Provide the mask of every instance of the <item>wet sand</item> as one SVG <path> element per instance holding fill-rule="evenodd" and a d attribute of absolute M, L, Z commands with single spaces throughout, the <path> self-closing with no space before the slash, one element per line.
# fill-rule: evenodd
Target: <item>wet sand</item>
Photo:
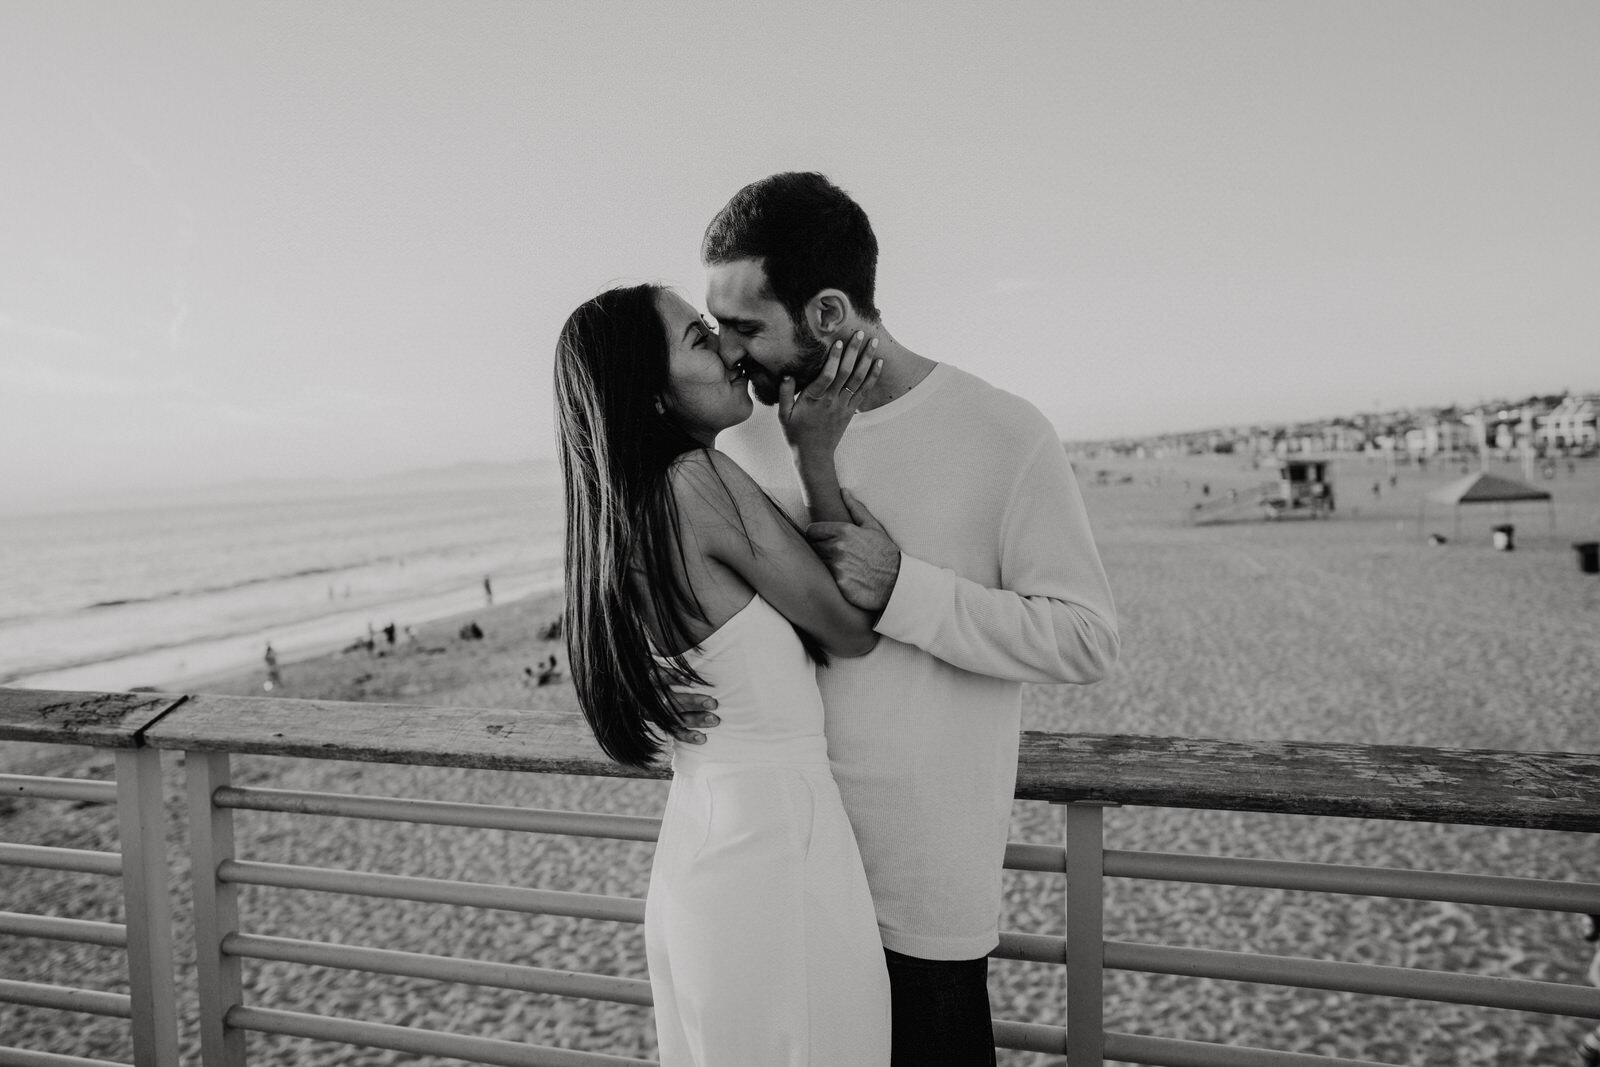
<path fill-rule="evenodd" d="M 1348 459 L 1337 465 L 1339 512 L 1330 520 L 1189 525 L 1192 504 L 1263 480 L 1231 456 L 1085 462 L 1078 469 L 1120 612 L 1125 651 L 1115 676 L 1094 688 L 1026 687 L 1023 722 L 1028 729 L 1600 752 L 1600 577 L 1578 573 L 1572 542 L 1600 539 L 1600 461 L 1537 483 L 1556 494 L 1554 532 L 1543 503 L 1461 509 L 1459 536 L 1449 507 L 1432 504 L 1418 526 L 1421 493 L 1460 471 L 1400 469 L 1391 488 L 1386 466 Z M 1501 909 L 1111 880 L 1106 905 L 1108 938 L 1581 982 L 1589 954 L 1573 917 Z M 1564 1063 L 1584 1025 L 1556 1017 L 1114 972 L 1108 976 L 1107 1028 L 1429 1065 Z M 1287 858 L 1600 881 L 1600 848 L 1582 835 L 1152 809 L 1112 809 L 1107 816 L 1109 847 Z M 650 853 L 645 846 L 241 812 L 241 857 L 641 896 Z M 534 686 L 523 672 L 560 647 L 538 636 L 560 607 L 547 596 L 418 627 L 417 645 L 283 662 L 281 695 L 453 705 L 575 707 L 569 685 Z M 600 923 L 247 888 L 241 899 L 248 930 L 644 977 L 639 930 Z M 633 1055 L 654 1054 L 648 1010 L 271 964 L 246 964 L 248 1002 Z M 656 814 L 665 791 L 661 783 L 242 757 L 236 779 L 285 787 Z M 0 1033 L 24 1048 L 128 1058 L 125 1023 L 0 1006 Z M 115 920 L 116 894 L 83 877 L 0 867 L 0 894 L 10 909 Z M 0 839 L 82 847 L 115 848 L 115 822 L 105 810 L 18 800 L 0 820 Z M 118 957 L 106 950 L 0 938 L 0 974 L 118 989 Z M 995 961 L 991 986 L 997 1017 L 1060 1023 L 1064 991 L 1059 968 Z M 1005 928 L 1058 934 L 1063 927 L 1060 879 L 1007 872 Z M 415 1057 L 251 1035 L 251 1063 L 415 1064 Z M 1058 842 L 1061 813 L 1045 804 L 1016 804 L 1012 839 Z M 41 750 L 35 763 L 71 773 L 109 775 L 105 757 Z M 206 691 L 260 695 L 266 675 L 262 669 L 205 681 Z M 1490 526 L 1514 522 L 1516 550 L 1495 551 Z M 180 982 L 193 993 L 192 947 L 179 945 Z M 1003 1065 L 1060 1063 L 1052 1057 L 1002 1052 Z M 169 796 L 177 816 L 180 767 L 169 757 Z M 461 641 L 458 628 L 471 619 L 485 630 L 483 641 Z M 180 909 L 187 907 L 186 868 L 173 870 Z"/>

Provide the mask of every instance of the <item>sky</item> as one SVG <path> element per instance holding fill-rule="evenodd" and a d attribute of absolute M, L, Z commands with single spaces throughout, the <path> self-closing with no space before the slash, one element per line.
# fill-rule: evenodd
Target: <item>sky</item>
<path fill-rule="evenodd" d="M 822 170 L 866 208 L 881 244 L 877 304 L 898 341 L 1031 399 L 1070 441 L 1600 388 L 1600 5 L 1590 0 L 934 3 L 344 2 L 137 3 L 6 0 L 0 13 L 0 490 L 7 500 L 267 478 L 358 477 L 413 468 L 554 456 L 550 360 L 559 326 L 576 304 L 617 282 L 666 281 L 703 308 L 699 241 L 708 220 L 743 184 L 779 170 Z"/>

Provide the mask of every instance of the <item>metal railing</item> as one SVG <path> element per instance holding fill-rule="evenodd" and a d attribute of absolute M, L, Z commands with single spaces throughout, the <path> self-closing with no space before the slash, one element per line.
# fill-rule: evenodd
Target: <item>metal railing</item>
<path fill-rule="evenodd" d="M 130 996 L 12 981 L 0 982 L 0 1001 L 131 1018 L 137 1065 L 178 1063 L 158 754 L 163 749 L 185 752 L 201 1049 L 206 1067 L 243 1067 L 247 1031 L 523 1067 L 641 1064 L 637 1059 L 244 1004 L 241 961 L 272 961 L 648 1006 L 649 984 L 639 979 L 254 934 L 242 928 L 237 887 L 255 885 L 640 924 L 643 899 L 261 862 L 235 855 L 233 812 L 247 810 L 653 842 L 659 819 L 233 785 L 230 756 L 239 753 L 575 774 L 665 778 L 664 768 L 634 773 L 603 760 L 579 717 L 555 712 L 420 707 L 232 697 L 54 693 L 0 689 L 0 739 L 100 745 L 118 751 L 115 784 L 0 775 L 0 789 L 18 795 L 118 803 L 122 856 L 28 845 L 0 845 L 0 862 L 124 877 L 127 924 L 0 914 L 0 934 L 84 940 L 128 948 Z M 1030 1020 L 996 1020 L 997 1046 L 1064 1055 L 1070 1067 L 1089 1067 L 1107 1058 L 1162 1067 L 1374 1067 L 1367 1061 L 1114 1032 L 1103 1028 L 1104 972 L 1119 969 L 1600 1018 L 1600 989 L 1532 980 L 1104 940 L 1104 880 L 1110 876 L 1600 914 L 1600 884 L 1106 849 L 1102 810 L 1116 804 L 1347 816 L 1600 833 L 1600 756 L 1031 733 L 1024 735 L 1016 796 L 1065 806 L 1064 844 L 1011 843 L 1006 867 L 1064 876 L 1065 937 L 1006 930 L 995 957 L 1061 964 L 1067 977 L 1064 1025 Z M 75 1057 L 0 1049 L 0 1064 L 89 1064 Z"/>
<path fill-rule="evenodd" d="M 123 923 L 0 912 L 0 935 L 51 939 L 124 949 L 130 993 L 121 994 L 14 980 L 0 981 L 0 1001 L 130 1019 L 135 1064 L 177 1064 L 178 1054 L 171 923 L 161 769 L 158 750 L 138 746 L 137 731 L 169 710 L 180 698 L 121 696 L 112 699 L 105 714 L 97 712 L 94 698 L 75 701 L 71 710 L 29 700 L 33 712 L 58 716 L 53 725 L 26 721 L 37 716 L 24 708 L 21 723 L 13 724 L 7 703 L 0 699 L 0 740 L 15 737 L 94 745 L 115 750 L 114 782 L 0 774 L 0 795 L 116 804 L 120 848 L 118 853 L 0 843 L 0 864 L 122 878 Z M 30 1067 L 63 1067 L 86 1060 L 43 1052 L 25 1054 L 0 1047 L 0 1064 Z"/>

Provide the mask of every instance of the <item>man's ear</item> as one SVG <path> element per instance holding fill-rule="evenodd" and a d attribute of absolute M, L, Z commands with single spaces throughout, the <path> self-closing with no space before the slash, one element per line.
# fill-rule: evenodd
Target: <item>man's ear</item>
<path fill-rule="evenodd" d="M 837 289 L 825 289 L 820 291 L 808 302 L 806 310 L 808 322 L 815 334 L 820 338 L 825 338 L 843 329 L 850 319 L 853 309 L 849 296 Z"/>

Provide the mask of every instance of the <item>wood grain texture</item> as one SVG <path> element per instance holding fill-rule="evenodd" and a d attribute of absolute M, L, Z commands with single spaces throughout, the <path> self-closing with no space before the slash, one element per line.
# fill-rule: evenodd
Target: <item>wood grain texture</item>
<path fill-rule="evenodd" d="M 545 710 L 491 709 L 207 695 L 193 695 L 145 735 L 145 742 L 159 748 L 235 752 L 405 764 L 448 766 L 551 773 L 653 778 L 671 777 L 667 765 L 637 770 L 616 765 L 602 754 L 580 714 Z"/>
<path fill-rule="evenodd" d="M 1600 754 L 1538 753 L 1299 742 L 1261 742 L 1119 735 L 1064 735 L 1030 732 L 1023 734 L 1017 789 L 1018 798 L 1323 815 L 1600 832 Z"/>
<path fill-rule="evenodd" d="M 1269 812 L 1468 824 L 1600 833 L 1600 755 L 1114 735 L 1023 733 L 1016 793 L 1018 799 Z M 489 709 L 206 695 L 57 693 L 0 688 L 0 739 L 245 753 L 407 764 L 658 779 L 671 776 L 665 764 L 639 769 L 622 767 L 603 757 L 580 714 L 543 710 Z"/>
<path fill-rule="evenodd" d="M 22 741 L 43 743 L 78 744 L 112 748 L 134 748 L 140 746 L 140 733 L 185 698 L 179 694 L 70 692 L 0 688 L 0 741 Z"/>

